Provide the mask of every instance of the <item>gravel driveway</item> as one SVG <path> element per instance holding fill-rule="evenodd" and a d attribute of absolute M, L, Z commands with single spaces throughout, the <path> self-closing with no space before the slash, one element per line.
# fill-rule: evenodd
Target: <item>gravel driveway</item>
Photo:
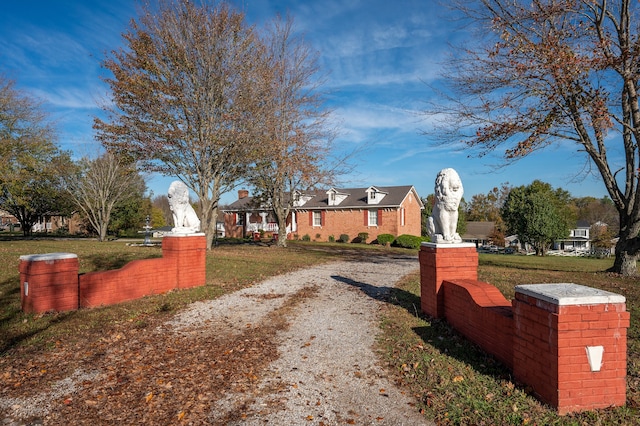
<path fill-rule="evenodd" d="M 270 312 L 282 305 L 288 297 L 306 287 L 314 290 L 313 294 L 296 307 L 290 318 L 291 325 L 288 330 L 278 335 L 280 358 L 270 365 L 260 386 L 264 390 L 277 390 L 262 392 L 248 400 L 246 394 L 233 394 L 215 404 L 211 412 L 212 420 L 225 418 L 230 410 L 244 410 L 245 414 L 240 424 L 308 425 L 312 424 L 327 425 L 341 424 L 410 425 L 430 424 L 417 411 L 409 397 L 391 383 L 380 366 L 372 348 L 378 331 L 378 312 L 385 297 L 398 279 L 419 267 L 416 257 L 380 257 L 358 262 L 335 262 L 272 278 L 250 288 L 210 301 L 194 304 L 168 325 L 173 331 L 187 330 L 198 324 L 208 324 L 238 330 L 247 324 L 258 323 Z"/>

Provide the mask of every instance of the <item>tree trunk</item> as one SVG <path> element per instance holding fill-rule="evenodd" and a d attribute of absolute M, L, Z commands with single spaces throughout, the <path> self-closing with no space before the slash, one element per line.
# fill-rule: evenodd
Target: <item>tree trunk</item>
<path fill-rule="evenodd" d="M 286 229 L 287 211 L 288 209 L 277 208 L 274 208 L 274 213 L 276 217 L 279 229 L 278 232 L 278 236 L 277 247 L 287 247 L 287 233 Z"/>
<path fill-rule="evenodd" d="M 637 241 L 620 238 L 616 246 L 615 260 L 613 267 L 608 271 L 618 273 L 624 276 L 634 276 L 638 275 L 637 263 L 638 259 L 638 251 L 634 249 Z"/>
<path fill-rule="evenodd" d="M 98 230 L 98 241 L 100 242 L 104 242 L 106 239 L 107 232 L 107 228 L 106 223 L 100 223 L 100 226 Z"/>
<path fill-rule="evenodd" d="M 206 241 L 206 246 L 208 250 L 212 248 L 214 240 L 217 230 L 217 208 L 213 208 L 206 211 L 203 215 L 201 222 L 201 231 L 205 233 Z"/>

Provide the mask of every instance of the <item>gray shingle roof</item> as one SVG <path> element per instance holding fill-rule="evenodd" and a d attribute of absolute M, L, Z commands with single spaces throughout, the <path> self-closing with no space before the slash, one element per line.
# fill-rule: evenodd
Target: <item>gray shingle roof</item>
<path fill-rule="evenodd" d="M 371 208 L 375 206 L 379 208 L 399 207 L 410 191 L 412 191 L 420 204 L 421 202 L 418 195 L 413 186 L 408 185 L 404 186 L 398 186 L 386 187 L 374 186 L 377 190 L 386 194 L 382 200 L 377 204 L 368 204 L 366 190 L 372 187 L 354 188 L 331 188 L 342 194 L 349 194 L 342 202 L 334 206 L 330 206 L 327 193 L 328 189 L 303 192 L 303 196 L 312 196 L 312 198 L 302 205 L 296 208 L 300 210 L 337 209 L 364 208 Z M 254 201 L 253 197 L 246 197 L 236 201 L 225 208 L 224 211 L 242 211 L 259 209 L 259 207 Z"/>

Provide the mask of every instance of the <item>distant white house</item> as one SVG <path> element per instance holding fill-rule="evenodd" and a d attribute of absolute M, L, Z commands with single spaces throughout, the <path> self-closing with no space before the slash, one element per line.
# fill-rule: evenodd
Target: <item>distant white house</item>
<path fill-rule="evenodd" d="M 579 220 L 577 223 L 575 228 L 571 230 L 568 238 L 559 240 L 554 243 L 554 250 L 559 250 L 567 252 L 588 252 L 591 250 L 590 237 L 590 224 L 584 220 Z"/>
<path fill-rule="evenodd" d="M 587 254 L 591 251 L 590 226 L 588 222 L 583 220 L 579 220 L 576 225 L 576 227 L 570 230 L 570 234 L 567 238 L 558 240 L 553 245 L 552 250 L 569 254 L 573 253 L 582 255 Z M 528 252 L 532 251 L 531 247 L 527 244 L 520 241 L 517 235 L 512 235 L 505 238 L 506 245 L 521 250 Z"/>

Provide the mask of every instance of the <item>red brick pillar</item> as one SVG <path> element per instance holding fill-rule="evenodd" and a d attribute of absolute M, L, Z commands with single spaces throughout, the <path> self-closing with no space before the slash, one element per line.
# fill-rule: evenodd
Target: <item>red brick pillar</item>
<path fill-rule="evenodd" d="M 540 399 L 556 407 L 560 414 L 624 405 L 626 398 L 626 373 L 627 329 L 630 323 L 630 314 L 626 311 L 625 298 L 617 294 L 575 284 L 537 284 L 516 286 L 516 293 L 513 301 L 514 323 L 514 375 L 516 379 L 531 386 Z"/>
<path fill-rule="evenodd" d="M 421 282 L 421 310 L 433 318 L 444 318 L 444 293 L 441 288 L 443 280 L 462 279 L 477 280 L 478 255 L 474 244 L 462 243 L 455 244 L 435 243 L 423 243 L 419 255 Z"/>
<path fill-rule="evenodd" d="M 162 242 L 163 257 L 167 261 L 176 261 L 176 287 L 181 289 L 201 286 L 206 283 L 206 238 L 204 233 L 197 233 L 195 234 L 175 234 L 164 236 Z"/>
<path fill-rule="evenodd" d="M 50 311 L 68 311 L 78 309 L 78 282 L 79 262 L 76 254 L 68 253 L 51 253 L 47 254 L 26 255 L 20 256 L 19 268 L 21 289 L 21 308 L 24 312 L 33 313 L 40 313 Z"/>

